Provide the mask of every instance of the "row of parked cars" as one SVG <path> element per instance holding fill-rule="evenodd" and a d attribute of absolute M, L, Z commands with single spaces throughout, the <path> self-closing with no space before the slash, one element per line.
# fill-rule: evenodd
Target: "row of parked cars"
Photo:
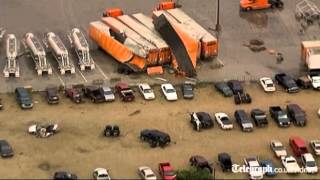
<path fill-rule="evenodd" d="M 64 92 L 65 96 L 69 98 L 76 103 L 80 103 L 84 101 L 84 97 L 90 100 L 94 103 L 111 102 L 115 100 L 115 93 L 117 93 L 122 101 L 127 102 L 132 102 L 135 98 L 133 89 L 126 83 L 119 83 L 115 85 L 115 91 L 111 88 L 107 86 L 99 87 L 101 86 L 88 86 L 78 85 L 66 88 Z M 15 89 L 16 99 L 22 109 L 29 109 L 33 107 L 33 103 L 31 94 L 26 88 L 22 87 L 18 87 Z M 167 101 L 174 101 L 178 100 L 177 90 L 171 83 L 161 84 L 161 90 Z M 150 85 L 145 83 L 140 83 L 137 87 L 140 93 L 145 100 L 154 100 L 156 97 L 154 92 Z M 46 99 L 49 104 L 58 104 L 60 100 L 58 89 L 55 87 L 48 87 L 46 90 Z M 193 85 L 189 83 L 184 83 L 181 87 L 182 94 L 185 99 L 192 99 L 194 96 L 194 89 Z"/>
<path fill-rule="evenodd" d="M 292 121 L 296 126 L 306 126 L 307 122 L 306 115 L 300 106 L 296 104 L 288 104 L 286 107 L 286 111 L 279 106 L 270 106 L 269 111 L 271 116 L 280 127 L 289 127 Z M 225 113 L 221 112 L 215 113 L 214 118 L 212 118 L 209 113 L 203 112 L 192 112 L 190 115 L 190 121 L 193 126 L 194 130 L 199 131 L 202 129 L 206 129 L 214 127 L 214 119 L 215 119 L 217 123 L 222 129 L 227 130 L 233 129 L 233 124 L 231 118 Z M 243 131 L 248 132 L 253 132 L 254 124 L 258 127 L 264 127 L 268 125 L 267 115 L 265 111 L 260 109 L 256 108 L 250 111 L 250 117 L 245 110 L 236 110 L 234 114 L 235 119 Z"/>

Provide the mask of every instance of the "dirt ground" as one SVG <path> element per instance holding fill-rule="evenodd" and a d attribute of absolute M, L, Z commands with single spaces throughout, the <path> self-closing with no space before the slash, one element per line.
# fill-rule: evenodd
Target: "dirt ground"
<path fill-rule="evenodd" d="M 217 153 L 226 152 L 231 155 L 234 163 L 241 164 L 246 156 L 257 156 L 261 159 L 271 158 L 277 167 L 281 167 L 279 160 L 275 159 L 269 147 L 270 140 L 277 139 L 283 142 L 291 155 L 292 152 L 288 144 L 288 138 L 292 135 L 298 135 L 307 140 L 320 139 L 320 120 L 316 114 L 320 104 L 319 92 L 308 90 L 292 95 L 279 91 L 273 94 L 265 94 L 258 85 L 245 85 L 246 90 L 253 96 L 253 104 L 247 105 L 235 106 L 232 98 L 224 98 L 210 86 L 196 88 L 196 96 L 194 100 L 180 100 L 176 102 L 166 102 L 160 92 L 160 88 L 156 86 L 157 100 L 149 102 L 144 101 L 136 92 L 137 97 L 134 103 L 123 103 L 118 100 L 113 103 L 96 105 L 89 102 L 79 105 L 73 104 L 70 100 L 63 98 L 59 105 L 49 106 L 42 95 L 34 94 L 35 106 L 33 110 L 22 111 L 17 105 L 13 94 L 0 95 L 6 108 L 0 114 L 0 138 L 7 139 L 14 148 L 15 156 L 11 159 L 0 159 L 1 164 L 0 173 L 0 178 L 51 178 L 54 172 L 60 170 L 66 170 L 76 173 L 79 178 L 91 178 L 93 170 L 98 167 L 110 169 L 111 177 L 119 179 L 131 178 L 138 178 L 137 167 L 144 165 L 150 166 L 156 172 L 157 164 L 162 161 L 170 161 L 175 168 L 188 168 L 188 160 L 191 155 L 198 154 L 205 156 L 216 167 L 216 178 L 247 178 L 248 174 L 237 174 L 223 173 L 217 164 Z M 196 111 L 205 111 L 211 114 L 218 112 L 227 112 L 233 119 L 233 114 L 236 109 L 244 109 L 248 111 L 256 107 L 268 110 L 269 105 L 279 105 L 283 107 L 288 103 L 297 103 L 306 110 L 308 121 L 307 127 L 301 128 L 292 126 L 286 129 L 279 128 L 274 121 L 269 118 L 269 127 L 261 129 L 256 129 L 251 133 L 242 133 L 237 123 L 232 131 L 224 131 L 219 128 L 216 122 L 213 129 L 203 131 L 199 133 L 192 130 L 189 120 L 189 112 Z M 142 143 L 138 137 L 141 130 L 146 128 L 155 128 L 170 133 L 172 140 L 172 144 L 164 149 L 159 148 L 151 149 L 146 143 Z M 58 123 L 61 128 L 61 132 L 47 139 L 40 139 L 27 134 L 27 127 L 35 122 L 51 122 Z M 106 124 L 116 124 L 120 126 L 123 135 L 118 139 L 106 138 L 101 135 Z M 303 175 L 289 176 L 282 174 L 275 178 L 315 178 L 320 176 L 314 175 Z M 320 159 L 316 160 L 320 165 Z"/>

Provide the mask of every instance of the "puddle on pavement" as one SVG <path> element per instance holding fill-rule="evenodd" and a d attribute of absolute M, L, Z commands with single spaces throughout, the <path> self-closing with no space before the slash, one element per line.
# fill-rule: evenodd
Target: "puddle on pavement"
<path fill-rule="evenodd" d="M 257 28 L 267 28 L 268 24 L 268 15 L 264 12 L 260 12 L 260 11 L 258 12 L 240 12 L 239 15 L 242 18 L 248 21 L 249 24 L 253 25 Z"/>

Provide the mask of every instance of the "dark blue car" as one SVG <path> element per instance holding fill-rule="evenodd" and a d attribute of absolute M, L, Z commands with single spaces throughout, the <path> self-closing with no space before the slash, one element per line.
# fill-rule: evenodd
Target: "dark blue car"
<path fill-rule="evenodd" d="M 276 174 L 274 165 L 271 160 L 261 160 L 260 163 L 261 167 L 266 168 L 268 168 L 266 172 L 265 173 L 266 176 L 275 176 Z"/>

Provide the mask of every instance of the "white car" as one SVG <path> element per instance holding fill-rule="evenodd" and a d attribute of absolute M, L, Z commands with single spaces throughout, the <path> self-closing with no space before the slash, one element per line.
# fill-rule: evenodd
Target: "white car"
<path fill-rule="evenodd" d="M 151 168 L 144 166 L 140 167 L 139 166 L 139 170 L 138 168 L 140 176 L 145 180 L 155 180 L 157 179 L 155 174 L 151 169 Z"/>
<path fill-rule="evenodd" d="M 320 154 L 320 140 L 311 140 L 310 143 L 310 145 L 315 154 L 315 155 L 319 156 Z"/>
<path fill-rule="evenodd" d="M 257 159 L 258 158 L 252 157 L 248 158 L 245 158 L 244 161 L 246 166 L 249 167 L 249 171 L 250 179 L 263 179 L 263 174 L 264 174 L 262 170 L 262 168 L 259 163 Z"/>
<path fill-rule="evenodd" d="M 223 113 L 219 112 L 221 113 L 216 113 L 215 116 L 215 118 L 217 122 L 221 127 L 223 129 L 228 130 L 233 129 L 233 125 L 230 119 L 226 113 Z"/>
<path fill-rule="evenodd" d="M 93 178 L 96 180 L 111 180 L 111 178 L 110 178 L 108 170 L 107 170 L 103 168 L 98 168 L 94 170 L 93 174 Z"/>
<path fill-rule="evenodd" d="M 138 87 L 139 91 L 145 100 L 151 100 L 155 99 L 155 95 L 153 91 L 149 85 L 147 84 L 139 84 Z"/>
<path fill-rule="evenodd" d="M 287 173 L 290 174 L 295 174 L 300 173 L 300 168 L 296 160 L 293 156 L 282 156 L 281 158 L 281 162 L 283 166 L 286 170 Z"/>
<path fill-rule="evenodd" d="M 310 174 L 314 174 L 318 172 L 318 168 L 316 164 L 316 162 L 314 158 L 311 153 L 306 153 L 301 156 L 301 161 L 303 166 L 306 170 L 306 172 Z"/>
<path fill-rule="evenodd" d="M 110 102 L 115 100 L 115 96 L 111 88 L 110 87 L 104 86 L 103 88 L 102 86 L 103 93 L 106 101 L 109 102 Z"/>
<path fill-rule="evenodd" d="M 279 158 L 286 156 L 287 156 L 287 152 L 285 148 L 281 142 L 276 140 L 272 140 L 274 141 L 271 141 L 270 146 L 272 150 L 275 154 L 276 157 Z"/>
<path fill-rule="evenodd" d="M 265 92 L 272 92 L 276 91 L 275 85 L 272 79 L 268 77 L 262 77 L 264 78 L 260 78 L 260 83 L 263 88 Z"/>
<path fill-rule="evenodd" d="M 28 131 L 29 134 L 37 136 L 37 137 L 46 138 L 51 136 L 58 132 L 58 124 L 49 124 L 43 125 L 36 124 L 29 126 Z"/>
<path fill-rule="evenodd" d="M 310 80 L 312 85 L 314 89 L 320 89 L 320 76 L 319 75 L 313 76 L 309 75 L 307 76 L 309 80 Z"/>
<path fill-rule="evenodd" d="M 172 84 L 162 84 L 161 87 L 161 89 L 164 95 L 168 101 L 174 101 L 178 100 L 177 94 L 175 89 Z"/>

